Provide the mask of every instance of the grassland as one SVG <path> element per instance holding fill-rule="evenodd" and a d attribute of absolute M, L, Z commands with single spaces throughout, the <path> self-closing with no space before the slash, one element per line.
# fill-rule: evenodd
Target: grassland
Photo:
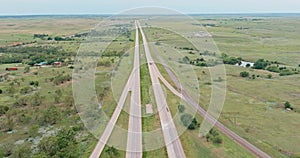
<path fill-rule="evenodd" d="M 21 63 L 0 65 L 0 74 L 5 76 L 7 67 L 16 67 L 20 70 L 7 73 L 7 79 L 0 83 L 0 88 L 3 92 L 0 96 L 0 105 L 9 107 L 9 111 L 0 117 L 1 130 L 0 135 L 0 157 L 12 151 L 14 155 L 20 153 L 26 154 L 31 151 L 25 147 L 30 146 L 36 149 L 39 141 L 61 129 L 78 129 L 76 139 L 78 143 L 76 147 L 81 157 L 88 157 L 97 141 L 93 134 L 86 130 L 73 105 L 71 84 L 70 80 L 57 85 L 51 80 L 59 75 L 71 75 L 73 71 L 65 66 L 58 68 L 31 68 L 29 73 L 24 73 L 24 68 L 28 65 Z M 300 98 L 299 75 L 285 76 L 263 70 L 258 70 L 230 65 L 225 65 L 227 89 L 226 100 L 219 120 L 232 130 L 273 157 L 295 157 L 300 153 L 299 148 L 300 134 L 298 129 L 299 125 Z M 186 56 L 192 59 L 202 57 L 198 54 L 208 48 L 197 50 L 188 41 L 197 26 L 195 22 L 211 26 L 201 27 L 201 31 L 206 30 L 210 33 L 220 52 L 236 57 L 241 57 L 245 60 L 253 62 L 261 58 L 271 61 L 278 61 L 281 65 L 298 68 L 300 59 L 299 52 L 299 17 L 193 17 L 195 21 L 182 21 L 172 17 L 168 21 L 151 20 L 147 21 L 149 26 L 162 25 L 169 28 L 168 30 L 153 28 L 145 29 L 147 36 L 151 38 L 155 46 L 166 62 L 175 63 L 175 67 L 170 67 L 179 75 L 181 70 L 176 63 Z M 73 61 L 80 44 L 80 39 L 73 41 L 47 41 L 33 38 L 33 34 L 48 34 L 52 37 L 59 36 L 64 37 L 88 31 L 104 17 L 90 17 L 86 18 L 74 17 L 32 17 L 30 18 L 0 18 L 0 47 L 5 47 L 18 42 L 34 42 L 23 47 L 50 46 L 59 47 L 70 55 L 66 60 Z M 99 65 L 96 69 L 95 84 L 97 96 L 103 110 L 108 117 L 112 115 L 119 95 L 126 82 L 132 67 L 134 42 L 128 39 L 134 39 L 134 33 L 130 33 L 130 37 L 121 35 L 108 46 L 107 51 L 125 51 L 124 56 L 105 56 L 104 60 L 111 61 L 109 66 Z M 198 135 L 198 130 L 186 130 L 180 137 L 187 157 L 253 157 L 253 156 L 224 135 L 219 132 L 223 140 L 223 144 L 215 144 Z M 151 131 L 160 128 L 159 118 L 151 89 L 151 85 L 142 45 L 141 47 L 141 79 L 143 123 L 143 131 Z M 215 78 L 211 78 L 209 68 L 190 65 L 195 73 L 199 83 L 200 105 L 207 110 L 211 97 L 211 84 Z M 185 104 L 164 88 L 168 103 L 173 116 L 176 116 L 178 104 Z M 126 144 L 126 134 L 115 129 L 112 138 L 121 140 L 122 145 L 117 146 L 118 157 L 125 157 L 125 152 L 119 149 Z M 118 126 L 127 129 L 128 119 L 128 101 L 118 121 Z M 165 147 L 151 151 L 144 152 L 144 157 L 167 157 Z M 145 107 L 146 103 L 152 103 L 155 114 L 145 114 Z M 239 77 L 241 71 L 246 71 L 255 76 L 255 79 Z M 158 63 L 158 67 L 167 80 L 174 86 L 163 67 Z M 292 104 L 293 111 L 284 110 L 284 104 L 287 100 Z M 187 38 L 183 39 L 181 35 L 172 33 L 172 31 L 181 30 Z M 40 105 L 35 106 L 34 96 L 41 100 Z M 39 81 L 39 86 L 30 85 L 30 81 Z M 22 94 L 24 89 L 30 87 L 31 91 L 26 94 Z M 195 116 L 200 123 L 203 119 L 197 114 Z M 107 152 L 103 152 L 102 157 L 110 157 Z M 46 116 L 51 118 L 49 122 L 45 124 Z M 106 36 L 105 40 L 110 41 L 112 37 Z M 60 117 L 49 117 L 46 113 Z M 25 100 L 26 105 L 18 106 Z M 106 151 L 111 144 L 107 145 L 103 151 Z M 194 49 L 185 51 L 184 47 Z M 38 133 L 34 126 L 38 124 Z M 115 76 L 110 72 L 115 69 Z M 12 125 L 12 130 L 7 129 Z M 0 51 L 0 57 L 4 54 Z M 175 29 L 170 29 L 171 25 Z M 185 76 L 181 76 L 183 81 Z M 269 73 L 272 77 L 268 78 Z"/>
<path fill-rule="evenodd" d="M 299 136 L 299 132 L 292 130 L 300 125 L 296 123 L 299 118 L 299 96 L 298 85 L 299 75 L 284 77 L 280 76 L 276 73 L 269 72 L 264 70 L 257 70 L 249 68 L 244 68 L 236 66 L 226 65 L 226 76 L 227 88 L 226 99 L 221 116 L 220 121 L 237 133 L 274 157 L 288 157 L 299 153 L 298 147 Z M 205 27 L 211 33 L 220 51 L 237 57 L 241 57 L 248 61 L 255 61 L 260 58 L 277 61 L 288 66 L 298 67 L 299 61 L 299 41 L 298 43 L 299 35 L 292 32 L 299 32 L 297 26 L 296 18 L 263 18 L 258 22 L 250 18 L 240 21 L 233 18 L 220 18 L 205 20 L 199 19 L 200 23 L 209 24 L 216 24 L 218 27 Z M 210 84 L 213 79 L 210 78 L 209 69 L 202 67 L 193 66 L 199 80 L 200 94 L 200 103 L 205 110 L 209 105 L 211 89 Z M 147 29 L 148 35 L 152 36 L 153 42 L 159 41 L 163 45 L 168 45 L 173 48 L 177 43 L 179 37 L 174 35 L 170 35 L 170 31 L 161 29 Z M 285 101 L 293 102 L 294 111 L 287 111 L 282 107 Z M 256 75 L 256 79 L 244 78 L 240 77 L 239 72 L 246 71 L 252 75 Z M 178 50 L 185 56 L 192 58 L 198 57 L 198 52 L 194 55 L 185 51 Z M 187 30 L 192 28 L 189 24 L 183 22 L 181 25 L 173 27 L 179 27 L 184 25 Z M 167 50 L 159 45 L 157 47 L 162 52 Z M 250 27 L 247 29 L 241 30 L 237 27 Z M 271 79 L 266 78 L 269 74 L 273 75 Z M 168 26 L 172 26 L 174 22 L 170 22 Z M 165 61 L 171 60 L 165 57 Z"/>

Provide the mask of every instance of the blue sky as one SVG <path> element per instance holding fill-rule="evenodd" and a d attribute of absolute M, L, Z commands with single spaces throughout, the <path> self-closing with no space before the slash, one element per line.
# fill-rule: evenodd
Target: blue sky
<path fill-rule="evenodd" d="M 136 7 L 153 6 L 164 7 L 177 10 L 184 13 L 300 13 L 300 0 L 0 0 L 0 14 L 3 15 L 28 14 L 88 14 L 117 13 L 121 11 Z"/>

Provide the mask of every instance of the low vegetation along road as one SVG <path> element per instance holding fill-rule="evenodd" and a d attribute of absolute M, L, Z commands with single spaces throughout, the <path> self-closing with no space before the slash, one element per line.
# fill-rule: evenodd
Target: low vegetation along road
<path fill-rule="evenodd" d="M 160 55 L 154 46 L 154 45 L 152 45 L 154 51 L 155 49 L 155 54 L 159 60 L 159 61 L 164 67 L 164 68 L 172 80 L 175 84 L 177 89 L 180 89 L 180 92 L 173 88 L 162 75 L 156 67 L 156 72 L 161 80 L 172 93 L 183 99 L 197 110 L 197 112 L 201 114 L 206 120 L 215 125 L 215 127 L 221 131 L 222 133 L 226 135 L 245 148 L 255 155 L 262 158 L 271 158 L 271 156 L 270 156 L 241 137 L 226 127 L 212 116 L 205 111 L 198 103 L 193 100 L 190 96 L 183 88 L 173 72 L 171 71 L 169 67 L 166 66 L 165 62 Z"/>
<path fill-rule="evenodd" d="M 152 83 L 153 90 L 156 102 L 158 109 L 160 119 L 163 133 L 164 139 L 166 145 L 168 156 L 172 158 L 175 157 L 182 158 L 186 157 L 180 141 L 173 119 L 171 114 L 165 97 L 158 77 L 156 71 L 157 68 L 151 56 L 147 41 L 144 33 L 139 23 L 138 23 L 142 36 L 145 51 L 146 57 L 148 63 L 148 67 Z"/>
<path fill-rule="evenodd" d="M 142 37 L 151 80 L 155 98 L 158 109 L 161 124 L 165 143 L 167 149 L 168 157 L 175 157 L 182 158 L 186 157 L 182 146 L 165 97 L 160 83 L 160 79 L 172 93 L 183 99 L 191 105 L 207 120 L 211 123 L 223 133 L 248 150 L 258 157 L 265 158 L 271 158 L 270 156 L 239 136 L 219 122 L 214 117 L 209 114 L 196 102 L 188 94 L 182 87 L 172 71 L 167 67 L 163 59 L 162 59 L 157 51 L 155 52 L 170 77 L 173 81 L 180 92 L 170 85 L 160 72 L 153 60 L 150 51 L 145 35 L 139 22 L 135 21 L 136 31 L 135 52 L 134 57 L 134 67 L 124 88 L 116 108 L 110 120 L 97 144 L 89 158 L 98 158 L 101 154 L 102 151 L 110 136 L 120 114 L 129 91 L 131 91 L 131 97 L 130 112 L 128 128 L 127 148 L 126 157 L 130 158 L 132 157 L 137 158 L 141 158 L 143 153 L 142 146 L 141 100 L 140 87 L 139 51 L 139 30 L 140 30 Z"/>

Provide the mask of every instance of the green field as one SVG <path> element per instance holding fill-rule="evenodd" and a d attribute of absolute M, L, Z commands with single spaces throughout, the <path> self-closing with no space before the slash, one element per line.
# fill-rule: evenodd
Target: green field
<path fill-rule="evenodd" d="M 48 16 L 44 17 L 32 17 L 0 18 L 0 152 L 0 157 L 56 157 L 68 154 L 72 157 L 88 157 L 94 147 L 108 120 L 102 122 L 97 132 L 86 129 L 96 125 L 85 123 L 85 116 L 92 122 L 105 117 L 100 114 L 105 114 L 109 120 L 114 111 L 123 88 L 126 83 L 133 66 L 134 41 L 135 35 L 134 24 L 131 18 L 124 20 L 112 20 L 112 28 L 99 28 L 99 32 L 103 33 L 100 39 L 99 45 L 87 45 L 86 49 L 81 44 L 85 37 L 73 37 L 77 34 L 85 33 L 93 29 L 105 17 L 99 16 Z M 148 39 L 151 43 L 150 49 L 160 71 L 169 83 L 175 87 L 163 66 L 159 63 L 154 51 L 160 54 L 186 88 L 190 88 L 193 98 L 200 94 L 199 103 L 204 109 L 208 109 L 211 99 L 212 83 L 226 82 L 226 98 L 219 121 L 236 133 L 273 157 L 299 157 L 300 151 L 299 145 L 300 137 L 299 127 L 300 111 L 300 74 L 294 74 L 287 76 L 282 76 L 278 73 L 261 69 L 247 68 L 234 65 L 225 64 L 226 76 L 222 76 L 221 80 L 211 74 L 211 67 L 193 65 L 184 61 L 185 56 L 191 61 L 203 58 L 207 63 L 222 60 L 221 53 L 225 53 L 230 57 L 236 58 L 241 57 L 244 61 L 255 62 L 259 59 L 263 59 L 273 62 L 272 66 L 285 67 L 299 72 L 300 56 L 300 17 L 244 15 L 234 16 L 202 15 L 204 16 L 192 16 L 192 20 L 179 19 L 172 17 L 162 20 L 158 18 L 146 18 L 140 21 L 142 25 L 148 24 L 144 31 Z M 170 92 L 167 88 L 163 86 L 169 107 L 180 135 L 180 139 L 187 157 L 255 157 L 219 131 L 222 143 L 214 143 L 199 135 L 199 129 L 182 131 L 183 126 L 179 118 L 182 114 L 178 112 L 178 105 L 183 104 L 186 108 L 186 112 L 193 113 L 193 109 Z M 87 60 L 95 60 L 93 53 L 100 50 L 102 57 L 96 57 L 95 78 L 96 99 L 101 105 L 101 110 L 94 106 L 85 105 L 87 109 L 86 113 L 78 112 L 79 108 L 75 106 L 72 93 L 72 72 L 81 71 L 89 66 L 72 69 L 77 53 L 87 53 Z M 140 46 L 142 113 L 142 131 L 151 132 L 161 127 L 154 98 L 143 46 L 140 38 Z M 129 94 L 112 135 L 101 156 L 102 157 L 125 157 L 126 152 L 122 150 L 126 147 L 129 105 Z M 148 151 L 148 146 L 144 148 L 143 157 L 167 157 L 166 147 L 162 146 Z M 32 61 L 39 64 L 40 60 L 51 62 L 62 61 L 62 67 L 39 67 L 30 66 L 30 70 L 25 71 Z M 61 37 L 66 38 L 72 36 L 71 40 L 60 41 L 34 38 L 34 34 L 47 34 L 50 38 Z M 153 107 L 155 114 L 146 114 L 145 106 L 150 103 Z M 194 37 L 197 32 L 206 36 L 208 32 L 212 37 Z M 243 77 L 239 75 L 242 71 L 249 72 L 249 77 Z M 149 137 L 144 136 L 143 145 L 150 143 Z M 292 109 L 288 110 L 284 107 L 286 102 L 291 103 Z M 6 71 L 5 68 L 17 67 L 18 71 Z M 202 117 L 196 113 L 195 118 L 201 123 Z M 199 45 L 192 45 L 190 41 L 200 41 Z M 159 135 L 156 139 L 162 138 L 161 130 L 158 130 Z M 55 146 L 59 146 L 55 151 L 49 150 Z M 15 59 L 22 62 L 9 63 Z M 96 51 L 85 52 L 85 49 Z M 195 78 L 198 82 L 190 82 Z M 213 40 L 213 45 L 207 44 Z M 117 149 L 112 152 L 112 146 Z M 162 139 L 157 141 L 163 143 Z"/>

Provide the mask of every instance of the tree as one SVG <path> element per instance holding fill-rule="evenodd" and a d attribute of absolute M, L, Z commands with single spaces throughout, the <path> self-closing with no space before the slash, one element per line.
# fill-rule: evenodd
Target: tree
<path fill-rule="evenodd" d="M 286 101 L 284 105 L 287 110 L 287 108 L 291 108 L 291 104 L 287 101 L 287 103 Z"/>
<path fill-rule="evenodd" d="M 244 71 L 240 73 L 240 76 L 243 77 L 248 77 L 249 75 L 249 73 L 245 71 Z"/>
<path fill-rule="evenodd" d="M 118 157 L 119 154 L 116 148 L 112 146 L 111 147 L 107 147 L 109 148 L 104 152 L 108 153 L 111 158 L 116 157 Z"/>
<path fill-rule="evenodd" d="M 39 86 L 39 82 L 37 81 L 34 82 L 34 87 L 38 87 Z"/>
<path fill-rule="evenodd" d="M 72 128 L 70 129 L 63 129 L 58 132 L 56 136 L 46 137 L 42 139 L 38 146 L 40 154 L 39 152 L 38 155 L 42 155 L 48 157 L 61 157 L 72 158 L 81 157 L 79 156 L 78 145 L 79 144 L 76 140 L 75 135 L 76 134 L 74 130 Z"/>
<path fill-rule="evenodd" d="M 210 136 L 209 132 L 208 135 L 207 133 L 205 137 L 207 142 L 209 142 Z"/>
<path fill-rule="evenodd" d="M 269 64 L 269 62 L 264 60 L 265 59 L 258 59 L 254 64 L 253 68 L 256 69 L 265 69 Z"/>
<path fill-rule="evenodd" d="M 39 86 L 39 82 L 37 81 L 32 81 L 29 83 L 31 86 L 38 87 Z"/>
<path fill-rule="evenodd" d="M 183 57 L 182 61 L 183 59 L 183 63 L 187 63 L 185 64 L 189 63 L 190 60 L 189 57 L 185 56 L 186 57 Z"/>
<path fill-rule="evenodd" d="M 185 106 L 180 104 L 179 106 L 178 104 L 178 109 L 180 113 L 183 113 L 185 109 Z"/>
<path fill-rule="evenodd" d="M 213 138 L 213 142 L 219 144 L 221 144 L 223 142 L 222 138 L 218 135 L 219 136 L 216 136 Z"/>
<path fill-rule="evenodd" d="M 273 78 L 272 77 L 272 74 L 268 74 L 267 77 L 269 79 Z"/>
<path fill-rule="evenodd" d="M 189 114 L 183 114 L 180 119 L 184 126 L 191 130 L 196 129 L 198 127 L 198 123 L 195 117 L 194 119 L 193 116 Z"/>

